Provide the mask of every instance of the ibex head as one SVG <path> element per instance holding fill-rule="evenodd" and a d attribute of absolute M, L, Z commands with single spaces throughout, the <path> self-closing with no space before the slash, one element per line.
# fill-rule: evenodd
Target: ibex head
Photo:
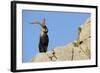
<path fill-rule="evenodd" d="M 45 18 L 43 18 L 42 22 L 40 22 L 36 20 L 30 24 L 39 24 L 42 28 L 42 32 L 47 33 L 48 31 L 46 24 L 45 26 L 46 22 L 45 24 Z"/>

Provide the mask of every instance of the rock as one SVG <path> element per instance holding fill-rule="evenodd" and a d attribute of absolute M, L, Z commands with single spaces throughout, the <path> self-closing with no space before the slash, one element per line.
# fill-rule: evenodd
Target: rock
<path fill-rule="evenodd" d="M 91 59 L 91 51 L 90 53 L 91 49 L 91 22 L 90 18 L 88 19 L 87 20 L 84 24 L 80 26 L 81 30 L 77 39 L 71 43 L 70 43 L 67 45 L 54 48 L 54 50 L 52 51 L 50 51 L 46 53 L 40 53 L 34 57 L 32 58 L 31 62 L 40 62 L 55 61 L 65 61 L 80 60 L 84 60 Z"/>
<path fill-rule="evenodd" d="M 43 53 L 39 53 L 38 55 L 32 58 L 31 62 L 43 62 L 50 61 L 50 60 L 47 54 Z"/>
<path fill-rule="evenodd" d="M 57 61 L 60 61 L 71 60 L 72 56 L 72 50 L 73 46 L 72 43 L 66 46 L 60 47 L 54 49 L 56 57 L 57 57 Z"/>
<path fill-rule="evenodd" d="M 84 40 L 88 38 L 90 35 L 91 37 L 91 23 L 90 19 L 91 18 L 87 19 L 87 21 L 81 26 L 82 30 L 80 34 L 80 40 Z"/>

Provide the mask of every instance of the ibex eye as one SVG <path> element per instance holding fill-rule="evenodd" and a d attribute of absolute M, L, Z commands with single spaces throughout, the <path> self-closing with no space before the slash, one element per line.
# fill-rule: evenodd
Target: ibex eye
<path fill-rule="evenodd" d="M 46 28 L 46 26 L 43 26 L 43 28 Z"/>

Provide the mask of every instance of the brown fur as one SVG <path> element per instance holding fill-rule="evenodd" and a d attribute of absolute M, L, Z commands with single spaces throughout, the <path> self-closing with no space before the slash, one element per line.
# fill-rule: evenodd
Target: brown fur
<path fill-rule="evenodd" d="M 46 26 L 45 26 L 41 28 L 43 29 L 42 30 L 40 36 L 39 49 L 40 52 L 46 52 L 47 50 L 49 39 L 47 34 L 48 32 L 48 30 Z"/>

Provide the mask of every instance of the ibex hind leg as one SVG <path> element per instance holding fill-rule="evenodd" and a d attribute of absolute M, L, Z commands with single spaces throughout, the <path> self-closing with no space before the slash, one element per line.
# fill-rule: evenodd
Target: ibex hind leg
<path fill-rule="evenodd" d="M 39 51 L 40 53 L 44 52 L 44 50 L 40 44 L 39 45 Z"/>
<path fill-rule="evenodd" d="M 41 53 L 44 52 L 43 48 L 39 48 L 39 52 Z"/>
<path fill-rule="evenodd" d="M 47 50 L 48 49 L 44 48 L 44 52 L 47 52 Z"/>

